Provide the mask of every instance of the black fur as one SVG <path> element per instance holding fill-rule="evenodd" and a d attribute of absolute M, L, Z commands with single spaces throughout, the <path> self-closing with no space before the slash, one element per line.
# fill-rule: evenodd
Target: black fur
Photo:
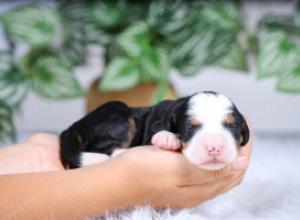
<path fill-rule="evenodd" d="M 167 130 L 175 133 L 183 131 L 184 117 L 182 112 L 186 108 L 188 97 L 175 101 L 164 101 L 152 107 L 136 108 L 131 108 L 121 102 L 116 101 L 107 103 L 101 106 L 80 120 L 75 123 L 62 133 L 60 137 L 61 149 L 61 157 L 65 167 L 74 168 L 80 167 L 80 152 L 96 152 L 111 155 L 116 148 L 127 148 L 142 145 L 147 145 L 151 144 L 151 139 L 154 134 L 162 130 Z M 129 121 L 131 118 L 134 122 L 135 129 L 133 139 L 124 146 L 124 143 L 128 142 L 128 132 L 130 132 Z"/>

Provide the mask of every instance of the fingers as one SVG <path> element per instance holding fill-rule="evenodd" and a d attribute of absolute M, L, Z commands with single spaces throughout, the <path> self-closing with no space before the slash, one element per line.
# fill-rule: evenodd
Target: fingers
<path fill-rule="evenodd" d="M 180 188 L 180 192 L 190 201 L 192 202 L 191 204 L 186 206 L 193 206 L 198 204 L 209 199 L 211 199 L 228 191 L 239 184 L 244 176 L 240 173 L 236 173 L 229 176 L 227 176 L 222 179 L 218 181 L 208 183 L 199 185 L 185 186 Z"/>
<path fill-rule="evenodd" d="M 249 160 L 251 157 L 252 149 L 253 145 L 253 141 L 251 135 L 250 138 L 248 142 L 245 146 L 240 149 L 239 154 L 241 156 L 246 156 Z"/>
<path fill-rule="evenodd" d="M 241 156 L 237 157 L 232 163 L 232 166 L 233 170 L 238 171 L 243 171 L 247 169 L 248 165 L 248 158 L 245 156 Z"/>
<path fill-rule="evenodd" d="M 226 177 L 233 175 L 234 171 L 232 165 L 228 165 L 221 169 L 220 170 L 210 171 L 202 169 L 195 165 L 191 164 L 190 165 L 185 171 L 186 171 L 185 179 L 184 177 L 184 183 L 183 183 L 179 186 L 185 186 L 200 185 L 218 181 L 221 180 Z"/>
<path fill-rule="evenodd" d="M 228 177 L 224 178 L 219 184 L 216 184 L 215 194 L 217 195 L 222 194 L 228 191 L 234 187 L 240 184 L 243 178 L 243 174 L 241 173 Z"/>
<path fill-rule="evenodd" d="M 237 175 L 243 175 L 245 172 L 248 166 L 248 159 L 245 155 L 240 157 L 236 158 L 232 163 L 219 170 L 216 170 L 210 171 L 202 169 L 195 165 L 187 161 L 187 165 L 184 170 L 185 172 L 185 176 L 184 180 L 185 182 L 180 186 L 185 186 L 198 185 L 210 183 L 219 181 L 227 177 Z"/>

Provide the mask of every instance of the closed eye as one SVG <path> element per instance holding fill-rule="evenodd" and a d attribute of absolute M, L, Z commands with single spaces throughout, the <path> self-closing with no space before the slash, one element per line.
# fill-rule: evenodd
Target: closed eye
<path fill-rule="evenodd" d="M 237 123 L 236 122 L 226 123 L 228 122 L 223 122 L 223 126 L 229 128 L 233 128 L 237 126 Z"/>
<path fill-rule="evenodd" d="M 194 129 L 200 129 L 202 126 L 202 124 L 195 125 L 191 124 L 190 126 Z"/>
<path fill-rule="evenodd" d="M 197 124 L 197 125 L 189 123 L 186 123 L 184 127 L 183 136 L 182 134 L 181 140 L 185 141 L 189 141 L 194 135 L 198 129 L 201 129 L 202 125 L 203 124 Z"/>
<path fill-rule="evenodd" d="M 189 129 L 200 129 L 202 127 L 202 123 L 198 122 L 197 123 L 189 122 L 191 123 L 187 123 Z"/>

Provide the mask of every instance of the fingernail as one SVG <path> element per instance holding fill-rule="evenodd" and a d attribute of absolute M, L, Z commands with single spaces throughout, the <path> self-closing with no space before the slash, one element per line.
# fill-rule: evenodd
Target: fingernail
<path fill-rule="evenodd" d="M 248 162 L 247 157 L 243 156 L 242 157 L 238 157 L 233 163 L 232 165 L 233 169 L 238 171 L 245 170 L 247 168 Z"/>

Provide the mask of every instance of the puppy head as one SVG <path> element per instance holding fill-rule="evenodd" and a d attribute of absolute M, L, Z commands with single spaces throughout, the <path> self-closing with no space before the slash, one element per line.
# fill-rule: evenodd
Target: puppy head
<path fill-rule="evenodd" d="M 220 169 L 235 159 L 238 153 L 239 148 L 247 144 L 249 137 L 249 130 L 246 121 L 232 102 L 224 95 L 213 92 L 202 92 L 191 96 L 186 106 L 185 116 L 183 122 L 182 121 L 183 126 L 180 133 L 180 138 L 183 143 L 183 153 L 191 162 L 196 164 L 202 168 L 212 170 Z"/>

